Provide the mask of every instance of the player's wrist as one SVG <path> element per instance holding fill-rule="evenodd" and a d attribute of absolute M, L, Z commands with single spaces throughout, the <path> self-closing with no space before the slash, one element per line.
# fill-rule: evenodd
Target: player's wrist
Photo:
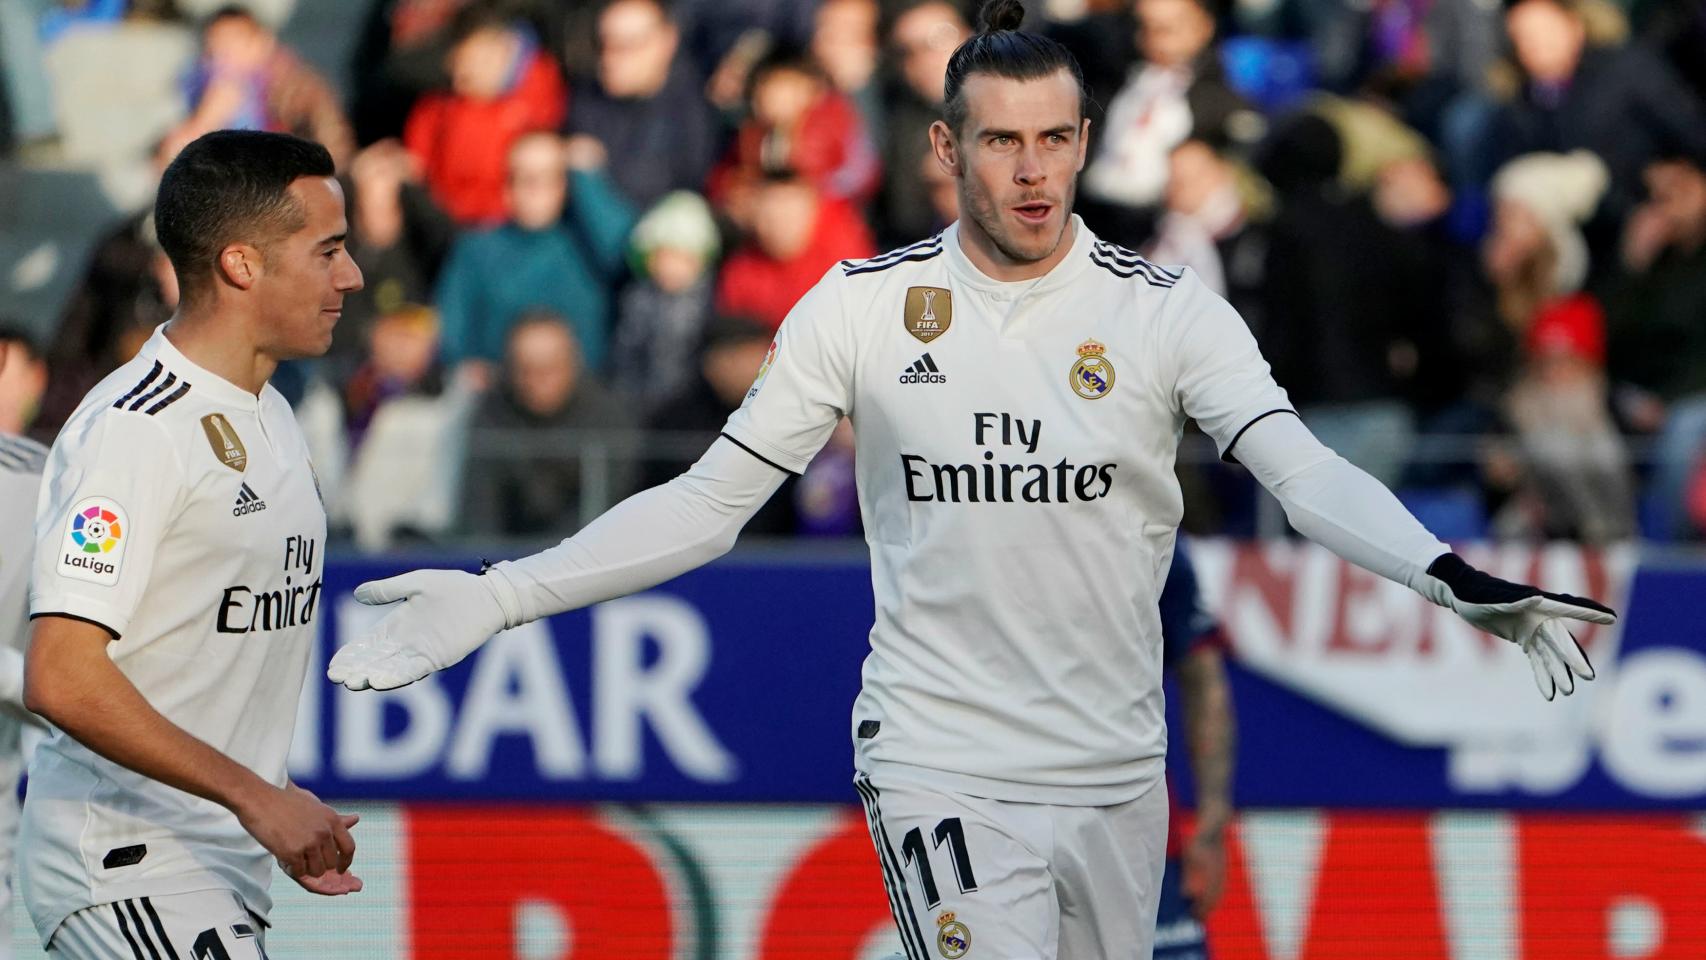
<path fill-rule="evenodd" d="M 1233 819 L 1233 811 L 1230 803 L 1199 803 L 1194 823 L 1194 833 L 1197 837 L 1210 840 L 1219 840 Z"/>

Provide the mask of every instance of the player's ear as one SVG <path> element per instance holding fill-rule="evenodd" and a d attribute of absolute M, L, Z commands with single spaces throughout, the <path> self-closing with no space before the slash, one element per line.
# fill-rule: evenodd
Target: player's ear
<path fill-rule="evenodd" d="M 251 289 L 260 277 L 261 255 L 257 248 L 248 244 L 233 244 L 226 247 L 220 252 L 217 262 L 220 275 L 229 284 L 243 290 Z"/>
<path fill-rule="evenodd" d="M 948 175 L 957 178 L 962 174 L 959 147 L 952 131 L 944 120 L 936 120 L 930 125 L 929 132 L 933 153 L 938 164 Z"/>

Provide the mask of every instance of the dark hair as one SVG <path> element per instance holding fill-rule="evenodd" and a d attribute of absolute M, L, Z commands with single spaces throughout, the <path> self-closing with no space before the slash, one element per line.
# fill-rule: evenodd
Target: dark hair
<path fill-rule="evenodd" d="M 513 28 L 518 19 L 507 6 L 497 3 L 475 1 L 457 11 L 452 17 L 448 33 L 452 46 L 459 44 L 471 37 L 486 30 L 506 31 Z"/>
<path fill-rule="evenodd" d="M 305 221 L 304 212 L 287 190 L 300 177 L 332 177 L 336 171 L 330 154 L 322 145 L 286 134 L 255 131 L 224 130 L 209 133 L 188 144 L 163 172 L 155 203 L 155 225 L 158 242 L 173 264 L 185 302 L 199 295 L 219 254 L 229 243 L 246 242 L 263 248 L 300 228 Z"/>
<path fill-rule="evenodd" d="M 8 317 L 0 317 L 0 344 L 9 345 L 15 344 L 23 347 L 25 351 L 32 359 L 39 358 L 41 354 L 36 337 L 21 324 Z"/>
<path fill-rule="evenodd" d="M 1016 80 L 1028 80 L 1044 78 L 1065 69 L 1076 83 L 1080 94 L 1080 118 L 1086 114 L 1089 100 L 1081 68 L 1073 54 L 1059 41 L 1020 30 L 1025 11 L 1021 0 L 987 0 L 980 14 L 980 32 L 965 41 L 953 52 L 946 70 L 944 93 L 944 120 L 958 134 L 966 118 L 967 108 L 962 90 L 964 84 L 972 75 L 985 74 Z"/>
<path fill-rule="evenodd" d="M 231 3 L 220 6 L 202 21 L 202 28 L 204 32 L 215 24 L 228 19 L 241 19 L 257 25 L 261 23 L 251 10 L 240 4 Z"/>
<path fill-rule="evenodd" d="M 754 92 L 763 81 L 773 74 L 787 72 L 802 74 L 824 84 L 828 84 L 828 78 L 822 67 L 809 51 L 797 46 L 784 44 L 773 47 L 754 63 L 749 73 L 746 90 L 746 99 L 750 104 Z"/>

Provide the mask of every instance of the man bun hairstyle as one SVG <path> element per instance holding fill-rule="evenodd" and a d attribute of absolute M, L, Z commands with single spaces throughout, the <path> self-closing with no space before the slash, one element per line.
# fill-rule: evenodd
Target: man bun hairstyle
<path fill-rule="evenodd" d="M 1080 91 L 1080 118 L 1087 114 L 1088 98 L 1081 68 L 1073 54 L 1058 41 L 1020 30 L 1026 11 L 1021 0 L 987 0 L 979 15 L 980 32 L 963 42 L 953 53 L 946 70 L 944 90 L 944 121 L 958 135 L 968 114 L 962 87 L 972 75 L 983 74 L 1017 80 L 1042 79 L 1064 69 L 1071 75 Z"/>
<path fill-rule="evenodd" d="M 187 145 L 163 172 L 155 203 L 155 223 L 158 242 L 173 265 L 185 302 L 201 296 L 221 251 L 232 243 L 248 243 L 262 249 L 303 227 L 306 214 L 288 189 L 300 177 L 334 177 L 334 163 L 325 146 L 287 134 L 256 131 L 225 130 L 208 133 Z"/>

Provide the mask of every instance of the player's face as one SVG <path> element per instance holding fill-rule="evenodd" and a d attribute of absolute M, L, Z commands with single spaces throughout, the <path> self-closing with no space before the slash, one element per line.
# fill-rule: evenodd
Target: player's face
<path fill-rule="evenodd" d="M 334 178 L 306 177 L 296 180 L 288 189 L 305 213 L 303 227 L 270 245 L 264 257 L 264 268 L 257 292 L 266 312 L 263 351 L 281 360 L 323 355 L 331 344 L 332 332 L 341 315 L 345 295 L 363 288 L 362 273 L 346 249 L 347 225 L 342 188 Z"/>
<path fill-rule="evenodd" d="M 961 88 L 968 109 L 963 128 L 956 134 L 939 120 L 931 129 L 938 162 L 958 180 L 962 230 L 976 231 L 971 241 L 986 250 L 999 266 L 1033 265 L 1055 255 L 1064 237 L 1075 195 L 1076 177 L 1085 164 L 1088 121 L 1082 118 L 1078 84 L 1064 68 L 1044 78 L 1018 80 L 982 74 L 972 75 Z"/>

